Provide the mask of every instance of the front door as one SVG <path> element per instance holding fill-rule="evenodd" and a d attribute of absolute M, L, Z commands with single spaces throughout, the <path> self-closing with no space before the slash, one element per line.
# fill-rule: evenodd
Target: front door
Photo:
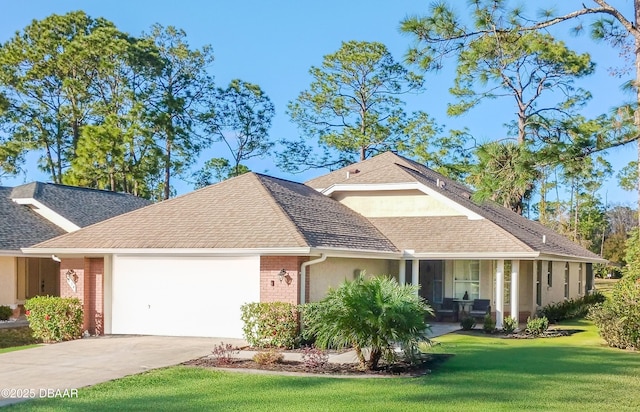
<path fill-rule="evenodd" d="M 420 296 L 427 300 L 431 305 L 435 304 L 442 303 L 444 287 L 444 262 L 440 260 L 421 260 L 419 268 L 419 280 L 421 287 L 420 292 Z"/>

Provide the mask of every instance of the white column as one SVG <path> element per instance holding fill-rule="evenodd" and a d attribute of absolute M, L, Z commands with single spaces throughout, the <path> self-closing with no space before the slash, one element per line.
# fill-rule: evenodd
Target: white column
<path fill-rule="evenodd" d="M 519 260 L 512 260 L 511 283 L 510 305 L 511 307 L 510 313 L 512 318 L 517 322 L 519 322 Z"/>
<path fill-rule="evenodd" d="M 401 259 L 399 263 L 399 271 L 398 282 L 401 286 L 406 284 L 406 261 L 405 259 Z"/>
<path fill-rule="evenodd" d="M 537 300 L 536 296 L 537 292 L 537 277 L 538 265 L 540 265 L 540 261 L 533 261 L 533 266 L 532 287 L 532 292 L 533 290 L 532 297 L 531 308 L 530 313 L 532 314 L 536 312 L 537 308 Z"/>
<path fill-rule="evenodd" d="M 412 262 L 412 273 L 411 284 L 414 285 L 419 285 L 419 259 L 413 259 Z"/>
<path fill-rule="evenodd" d="M 496 277 L 495 305 L 496 305 L 495 312 L 496 310 L 496 328 L 501 330 L 503 326 L 504 312 L 504 260 L 497 260 Z"/>

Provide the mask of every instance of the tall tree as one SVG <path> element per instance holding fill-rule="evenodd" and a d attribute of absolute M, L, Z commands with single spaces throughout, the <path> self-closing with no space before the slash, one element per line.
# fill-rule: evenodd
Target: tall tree
<path fill-rule="evenodd" d="M 157 144 L 163 151 L 163 198 L 168 199 L 171 194 L 171 177 L 176 174 L 181 174 L 194 160 L 208 141 L 198 133 L 202 114 L 208 109 L 203 103 L 209 100 L 208 96 L 214 91 L 213 78 L 206 72 L 213 59 L 212 48 L 207 45 L 195 50 L 190 48 L 184 31 L 171 26 L 165 27 L 156 23 L 147 37 L 155 44 L 162 62 L 161 70 L 154 79 L 147 106 L 148 110 L 147 114 Z"/>
<path fill-rule="evenodd" d="M 290 171 L 298 171 L 310 168 L 334 168 L 343 166 L 387 150 L 413 150 L 413 144 L 423 144 L 438 130 L 432 119 L 424 113 L 416 113 L 410 120 L 402 107 L 404 103 L 399 96 L 403 94 L 422 91 L 424 86 L 423 78 L 407 69 L 393 59 L 385 45 L 375 42 L 348 41 L 343 43 L 337 52 L 325 56 L 321 67 L 313 67 L 309 70 L 313 80 L 308 90 L 303 91 L 296 100 L 289 103 L 288 112 L 293 122 L 297 124 L 302 133 L 301 140 L 284 141 L 285 151 L 278 154 L 278 163 L 281 168 Z M 421 138 L 410 143 L 409 126 L 424 133 Z M 317 156 L 314 149 L 308 142 L 316 140 L 323 154 Z"/>
<path fill-rule="evenodd" d="M 274 142 L 269 139 L 269 131 L 275 111 L 274 106 L 266 94 L 257 85 L 234 79 L 227 88 L 218 88 L 210 105 L 214 110 L 205 117 L 205 131 L 216 136 L 217 140 L 223 142 L 230 152 L 232 160 L 228 177 L 236 176 L 247 171 L 241 163 L 251 158 L 264 156 L 274 146 Z"/>
<path fill-rule="evenodd" d="M 457 116 L 465 113 L 485 100 L 506 97 L 513 100 L 515 115 L 509 126 L 509 132 L 521 146 L 529 145 L 521 151 L 535 150 L 535 145 L 555 143 L 567 140 L 569 136 L 562 125 L 580 118 L 576 112 L 591 97 L 587 91 L 573 87 L 574 80 L 592 73 L 594 66 L 588 54 L 577 54 L 549 35 L 536 32 L 500 31 L 493 30 L 504 17 L 504 11 L 496 6 L 496 2 L 481 6 L 477 2 L 472 21 L 473 28 L 467 27 L 445 4 L 438 4 L 432 7 L 430 16 L 423 18 L 411 18 L 403 21 L 403 30 L 415 34 L 422 41 L 426 38 L 450 39 L 467 34 L 463 41 L 450 43 L 433 43 L 426 40 L 426 46 L 412 49 L 408 59 L 426 69 L 440 69 L 444 58 L 449 55 L 457 57 L 456 77 L 451 91 L 458 101 L 448 107 L 449 115 Z M 481 180 L 495 180 L 495 175 L 476 173 L 473 178 L 477 187 L 501 186 L 502 203 L 521 213 L 526 195 L 530 193 L 535 181 L 521 182 L 524 177 L 535 179 L 538 173 L 517 173 L 518 177 L 498 182 L 485 182 Z M 479 149 L 481 169 L 487 159 L 487 149 L 497 155 L 496 150 L 501 148 L 501 163 L 509 157 L 510 173 L 531 169 L 531 155 L 526 159 L 518 155 L 514 146 L 494 145 Z M 509 182 L 516 185 L 507 191 L 505 185 Z M 519 158 L 526 163 L 518 166 L 514 164 Z M 508 191 L 509 199 L 503 197 Z"/>
<path fill-rule="evenodd" d="M 510 2 L 502 0 L 478 0 L 471 2 L 476 20 L 475 27 L 467 27 L 460 23 L 450 7 L 443 3 L 436 4 L 427 17 L 415 17 L 406 19 L 403 23 L 403 30 L 414 33 L 421 45 L 410 52 L 410 58 L 423 61 L 426 65 L 439 64 L 442 58 L 465 47 L 469 43 L 480 37 L 496 37 L 517 33 L 522 34 L 544 30 L 554 25 L 575 22 L 574 31 L 582 31 L 584 26 L 579 18 L 592 15 L 591 34 L 594 39 L 603 40 L 631 55 L 635 61 L 635 80 L 636 104 L 631 105 L 633 127 L 622 128 L 613 115 L 608 138 L 597 141 L 594 150 L 600 150 L 638 140 L 640 125 L 640 88 L 636 85 L 640 78 L 640 0 L 633 0 L 633 11 L 627 16 L 622 8 L 615 7 L 605 0 L 596 0 L 588 1 L 592 6 L 587 6 L 583 1 L 575 1 L 575 9 L 565 14 L 559 15 L 552 10 L 543 10 L 538 13 L 538 18 L 525 16 L 523 9 L 517 6 L 509 8 Z M 636 146 L 640 159 L 640 145 Z M 640 175 L 640 161 L 636 172 Z M 640 186 L 637 186 L 638 193 L 640 202 Z M 630 124 L 623 121 L 623 125 Z"/>
<path fill-rule="evenodd" d="M 89 85 L 91 81 L 91 61 L 84 60 L 74 45 L 80 40 L 103 30 L 109 30 L 112 36 L 120 37 L 125 35 L 115 31 L 113 24 L 103 19 L 92 19 L 83 12 L 79 11 L 61 15 L 52 15 L 40 21 L 36 20 L 0 47 L 0 93 L 4 94 L 9 103 L 9 113 L 4 123 L 10 130 L 10 140 L 13 147 L 19 146 L 20 151 L 36 150 L 41 152 L 40 167 L 49 173 L 53 182 L 62 183 L 63 173 L 74 158 L 82 127 L 86 121 L 90 105 Z"/>
<path fill-rule="evenodd" d="M 534 188 L 533 182 L 537 180 L 539 174 L 536 168 L 535 157 L 526 145 L 519 145 L 512 142 L 492 142 L 480 146 L 476 151 L 478 161 L 472 168 L 467 180 L 477 189 L 475 196 L 477 200 L 490 199 L 501 204 L 519 214 L 523 214 L 523 201 L 530 199 Z"/>
<path fill-rule="evenodd" d="M 78 54 L 86 61 L 92 62 L 90 74 L 92 79 L 88 91 L 91 97 L 89 118 L 92 122 L 83 127 L 74 159 L 63 180 L 68 184 L 125 192 L 149 198 L 153 197 L 155 181 L 159 172 L 161 153 L 152 141 L 143 121 L 144 108 L 150 81 L 158 72 L 161 66 L 155 47 L 148 41 L 128 37 L 123 39 L 105 29 L 93 36 L 81 39 L 74 44 Z"/>

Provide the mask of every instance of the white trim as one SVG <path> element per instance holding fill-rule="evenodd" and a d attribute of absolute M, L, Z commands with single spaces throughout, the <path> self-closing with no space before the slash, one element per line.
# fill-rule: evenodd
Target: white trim
<path fill-rule="evenodd" d="M 184 255 L 201 256 L 212 255 L 235 256 L 252 256 L 258 254 L 268 256 L 268 255 L 289 256 L 308 255 L 312 253 L 310 248 L 306 247 L 296 248 L 192 248 L 76 248 L 44 247 L 40 248 L 36 247 L 24 248 L 21 251 L 26 254 L 57 254 L 66 256 L 73 255 L 102 255 L 106 254 L 129 255 Z"/>
<path fill-rule="evenodd" d="M 449 207 L 466 216 L 471 220 L 484 220 L 485 218 L 461 205 L 445 195 L 419 182 L 410 182 L 406 183 L 390 183 L 368 184 L 334 184 L 320 192 L 330 197 L 335 192 L 380 191 L 415 190 L 420 191 L 427 195 L 431 196 Z"/>
<path fill-rule="evenodd" d="M 306 304 L 306 276 L 307 272 L 306 270 L 308 266 L 319 263 L 323 262 L 329 257 L 325 254 L 322 254 L 319 258 L 302 263 L 301 267 L 300 276 L 300 304 Z"/>
<path fill-rule="evenodd" d="M 500 259 L 496 261 L 496 282 L 495 291 L 496 321 L 495 325 L 496 329 L 502 329 L 503 326 L 504 314 L 504 260 Z"/>
<path fill-rule="evenodd" d="M 510 317 L 516 321 L 516 325 L 519 321 L 519 284 L 520 264 L 519 260 L 512 260 L 511 263 L 510 286 L 511 290 L 510 299 Z"/>
<path fill-rule="evenodd" d="M 49 221 L 67 232 L 73 232 L 79 230 L 80 227 L 40 202 L 32 198 L 14 198 L 13 201 L 18 204 L 30 206 L 35 213 L 37 213 Z"/>
<path fill-rule="evenodd" d="M 593 258 L 579 257 L 568 255 L 556 254 L 540 253 L 540 260 L 562 261 L 573 262 L 598 263 L 608 263 L 609 261 L 603 258 Z"/>

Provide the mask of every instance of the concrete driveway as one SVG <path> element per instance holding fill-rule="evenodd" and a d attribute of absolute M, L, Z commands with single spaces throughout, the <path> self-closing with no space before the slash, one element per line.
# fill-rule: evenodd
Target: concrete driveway
<path fill-rule="evenodd" d="M 146 371 L 152 369 L 174 365 L 191 359 L 204 356 L 210 353 L 214 345 L 222 341 L 242 347 L 246 342 L 236 339 L 142 336 L 124 336 L 112 335 L 102 337 L 90 338 L 42 346 L 35 348 L 0 354 L 0 406 L 16 402 L 16 399 L 7 399 L 7 394 L 19 395 L 16 391 L 33 390 L 36 396 L 58 389 L 62 391 L 75 389 Z"/>

